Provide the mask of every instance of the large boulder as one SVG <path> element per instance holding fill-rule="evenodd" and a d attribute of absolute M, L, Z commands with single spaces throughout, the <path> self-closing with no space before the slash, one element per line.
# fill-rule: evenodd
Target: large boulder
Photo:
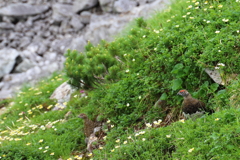
<path fill-rule="evenodd" d="M 13 16 L 17 17 L 28 16 L 40 14 L 46 12 L 49 8 L 49 6 L 47 5 L 32 5 L 25 3 L 14 3 L 16 4 L 11 4 L 5 7 L 1 8 L 0 9 L 0 15 L 7 16 Z"/>
<path fill-rule="evenodd" d="M 52 6 L 53 12 L 52 18 L 56 21 L 59 21 L 60 22 L 66 19 L 67 18 L 69 18 L 74 15 L 73 14 L 74 12 L 72 10 L 73 6 L 68 4 L 57 4 L 59 3 L 55 4 Z"/>
<path fill-rule="evenodd" d="M 16 58 L 19 56 L 19 52 L 18 51 L 14 49 L 9 49 L 5 48 L 1 50 L 0 51 L 0 78 L 7 74 L 9 74 L 13 69 L 16 62 Z"/>
<path fill-rule="evenodd" d="M 114 5 L 114 10 L 117 12 L 121 13 L 125 13 L 130 11 L 135 7 L 137 6 L 137 2 L 128 0 L 119 0 L 115 2 Z"/>
<path fill-rule="evenodd" d="M 73 11 L 76 13 L 80 12 L 84 10 L 86 10 L 92 8 L 98 4 L 98 0 L 75 0 L 73 6 Z"/>

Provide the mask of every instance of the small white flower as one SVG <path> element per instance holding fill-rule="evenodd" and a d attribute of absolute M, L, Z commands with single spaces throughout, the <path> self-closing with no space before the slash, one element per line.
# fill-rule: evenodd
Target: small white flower
<path fill-rule="evenodd" d="M 185 121 L 186 120 L 183 119 L 179 120 L 180 122 L 185 123 Z"/>
<path fill-rule="evenodd" d="M 154 48 L 155 52 L 157 49 L 158 48 Z"/>
<path fill-rule="evenodd" d="M 128 73 L 129 71 L 129 69 L 128 69 L 124 72 Z"/>
<path fill-rule="evenodd" d="M 108 120 L 107 123 L 110 123 L 111 121 L 112 120 Z"/>
<path fill-rule="evenodd" d="M 130 137 L 129 135 L 128 139 L 132 139 L 131 135 Z"/>
<path fill-rule="evenodd" d="M 218 52 L 221 52 L 221 50 L 218 50 Z"/>
<path fill-rule="evenodd" d="M 189 9 L 193 8 L 192 7 L 192 5 L 190 5 L 186 8 Z"/>
<path fill-rule="evenodd" d="M 136 137 L 139 136 L 139 133 L 136 133 L 135 135 Z"/>
<path fill-rule="evenodd" d="M 199 2 L 196 2 L 195 5 L 199 5 Z"/>
<path fill-rule="evenodd" d="M 39 150 L 42 150 L 42 147 L 40 147 Z"/>
<path fill-rule="evenodd" d="M 132 59 L 133 63 L 135 60 L 136 59 Z"/>
<path fill-rule="evenodd" d="M 220 31 L 215 31 L 216 34 L 220 33 Z"/>
<path fill-rule="evenodd" d="M 153 126 L 149 123 L 146 123 L 146 125 L 149 129 L 150 128 Z"/>
<path fill-rule="evenodd" d="M 216 118 L 215 121 L 219 121 L 220 119 L 221 118 Z"/>
<path fill-rule="evenodd" d="M 167 138 L 170 138 L 172 136 L 170 135 L 166 135 Z"/>
<path fill-rule="evenodd" d="M 191 152 L 195 149 L 193 148 L 192 148 L 187 151 L 190 152 Z"/>
<path fill-rule="evenodd" d="M 143 138 L 142 137 L 142 141 L 145 141 L 147 139 Z"/>
<path fill-rule="evenodd" d="M 129 104 L 128 102 L 126 105 L 127 107 L 131 105 Z"/>
<path fill-rule="evenodd" d="M 145 131 L 141 131 L 141 132 L 138 133 L 142 135 L 145 134 Z"/>
<path fill-rule="evenodd" d="M 113 126 L 115 125 L 111 125 L 111 128 L 115 127 Z"/>
<path fill-rule="evenodd" d="M 187 15 L 190 15 L 191 13 L 192 12 L 187 12 Z"/>
<path fill-rule="evenodd" d="M 74 95 L 74 98 L 78 97 L 76 96 L 78 95 Z"/>
<path fill-rule="evenodd" d="M 124 141 L 123 144 L 127 144 L 127 141 Z"/>
<path fill-rule="evenodd" d="M 230 19 L 225 19 L 225 18 L 221 20 L 224 22 L 228 22 L 229 20 Z"/>
<path fill-rule="evenodd" d="M 216 64 L 219 66 L 225 66 L 225 64 L 221 63 Z"/>
<path fill-rule="evenodd" d="M 127 54 L 124 54 L 124 56 L 127 56 Z"/>
<path fill-rule="evenodd" d="M 115 148 L 119 148 L 121 146 L 115 146 Z"/>
<path fill-rule="evenodd" d="M 145 36 L 147 35 L 143 35 L 143 38 L 147 37 Z"/>
<path fill-rule="evenodd" d="M 209 19 L 206 23 L 210 23 Z"/>
<path fill-rule="evenodd" d="M 181 16 L 184 18 L 186 18 L 186 15 Z"/>
<path fill-rule="evenodd" d="M 174 26 L 177 28 L 180 26 L 178 25 Z"/>
<path fill-rule="evenodd" d="M 238 34 L 240 31 L 238 30 L 237 31 Z"/>
<path fill-rule="evenodd" d="M 172 20 L 169 19 L 165 22 L 170 22 Z"/>
<path fill-rule="evenodd" d="M 120 139 L 118 139 L 117 138 L 116 143 L 119 143 L 120 141 Z"/>
<path fill-rule="evenodd" d="M 220 69 L 220 67 L 215 67 L 216 70 Z"/>
<path fill-rule="evenodd" d="M 194 17 L 189 17 L 190 19 L 194 19 Z"/>

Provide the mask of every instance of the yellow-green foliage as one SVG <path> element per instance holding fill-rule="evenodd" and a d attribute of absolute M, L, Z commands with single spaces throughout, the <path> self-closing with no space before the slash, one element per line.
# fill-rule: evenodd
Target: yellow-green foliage
<path fill-rule="evenodd" d="M 176 2 L 162 13 L 157 13 L 152 19 L 146 20 L 140 18 L 136 20 L 132 27 L 125 36 L 117 38 L 111 43 L 103 41 L 95 48 L 90 42 L 86 47 L 86 52 L 82 53 L 70 50 L 66 53 L 65 72 L 67 76 L 54 76 L 49 80 L 42 82 L 34 88 L 27 87 L 14 99 L 14 103 L 5 114 L 1 115 L 0 128 L 0 156 L 4 159 L 46 159 L 71 158 L 80 159 L 79 155 L 85 151 L 84 135 L 82 131 L 83 121 L 76 116 L 80 113 L 85 113 L 92 119 L 97 118 L 108 123 L 104 126 L 107 131 L 107 136 L 102 144 L 106 144 L 88 156 L 89 158 L 94 155 L 93 159 L 197 159 L 236 159 L 240 156 L 239 149 L 240 145 L 239 134 L 239 91 L 240 85 L 239 81 L 240 65 L 240 33 L 239 29 L 240 17 L 240 2 L 236 0 L 196 0 L 188 1 L 184 0 Z M 182 88 L 188 89 L 194 97 L 201 99 L 211 108 L 215 109 L 217 113 L 201 118 L 196 121 L 179 121 L 180 109 L 182 98 L 175 95 Z M 80 92 L 76 91 L 72 96 L 65 109 L 61 111 L 50 111 L 56 102 L 49 99 L 54 89 L 66 80 L 74 86 L 85 91 L 87 95 L 81 98 Z M 205 68 L 218 69 L 225 75 L 239 76 L 224 86 L 215 83 L 205 72 Z M 153 107 L 158 98 L 167 102 L 160 108 Z M 67 119 L 63 120 L 65 114 L 69 111 L 73 112 Z M 149 126 L 164 126 L 171 123 L 168 127 L 153 128 Z"/>

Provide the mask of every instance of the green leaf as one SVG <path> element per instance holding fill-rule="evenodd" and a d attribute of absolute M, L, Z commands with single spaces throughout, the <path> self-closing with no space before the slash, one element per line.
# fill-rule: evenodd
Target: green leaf
<path fill-rule="evenodd" d="M 215 92 L 219 86 L 217 83 L 212 83 L 214 84 L 211 84 L 210 88 L 212 92 Z"/>
<path fill-rule="evenodd" d="M 172 90 L 177 90 L 182 88 L 182 82 L 184 82 L 180 79 L 176 79 L 172 81 Z"/>
<path fill-rule="evenodd" d="M 167 98 L 167 94 L 165 93 L 163 93 L 160 98 L 160 100 L 166 100 Z"/>

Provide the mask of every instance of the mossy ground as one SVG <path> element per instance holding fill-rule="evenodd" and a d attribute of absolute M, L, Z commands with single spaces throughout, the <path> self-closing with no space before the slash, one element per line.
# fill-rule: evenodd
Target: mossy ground
<path fill-rule="evenodd" d="M 138 19 L 133 23 L 127 34 L 110 43 L 103 41 L 95 48 L 90 42 L 86 47 L 86 52 L 68 51 L 66 55 L 67 59 L 63 73 L 54 75 L 50 79 L 41 81 L 36 87 L 26 87 L 13 99 L 8 101 L 12 102 L 5 114 L 1 115 L 0 128 L 0 156 L 4 159 L 56 159 L 60 158 L 67 159 L 140 159 L 238 159 L 240 155 L 239 149 L 240 145 L 239 110 L 240 101 L 239 94 L 240 83 L 239 79 L 240 67 L 240 33 L 239 26 L 240 2 L 236 0 L 184 1 L 176 2 L 162 13 L 158 13 L 148 20 Z M 86 154 L 82 157 L 77 156 L 86 153 L 83 130 L 83 121 L 76 116 L 80 113 L 86 113 L 92 120 L 98 116 L 99 120 L 107 122 L 106 128 L 107 136 L 101 140 L 102 146 L 91 154 Z M 183 88 L 188 89 L 193 96 L 205 102 L 207 106 L 215 110 L 214 114 L 205 116 L 195 121 L 187 120 L 181 120 L 181 97 L 176 96 L 177 91 Z M 54 89 L 67 80 L 78 89 L 67 104 L 67 108 L 61 111 L 50 111 L 56 102 L 49 99 Z M 221 73 L 222 79 L 226 82 L 224 86 L 216 83 L 204 72 L 205 68 L 216 69 Z M 83 88 L 88 95 L 81 99 L 79 89 L 84 84 Z M 166 103 L 160 107 L 154 107 L 155 103 L 159 98 Z M 69 111 L 73 112 L 67 119 L 63 118 Z M 149 127 L 154 125 L 159 127 Z"/>

